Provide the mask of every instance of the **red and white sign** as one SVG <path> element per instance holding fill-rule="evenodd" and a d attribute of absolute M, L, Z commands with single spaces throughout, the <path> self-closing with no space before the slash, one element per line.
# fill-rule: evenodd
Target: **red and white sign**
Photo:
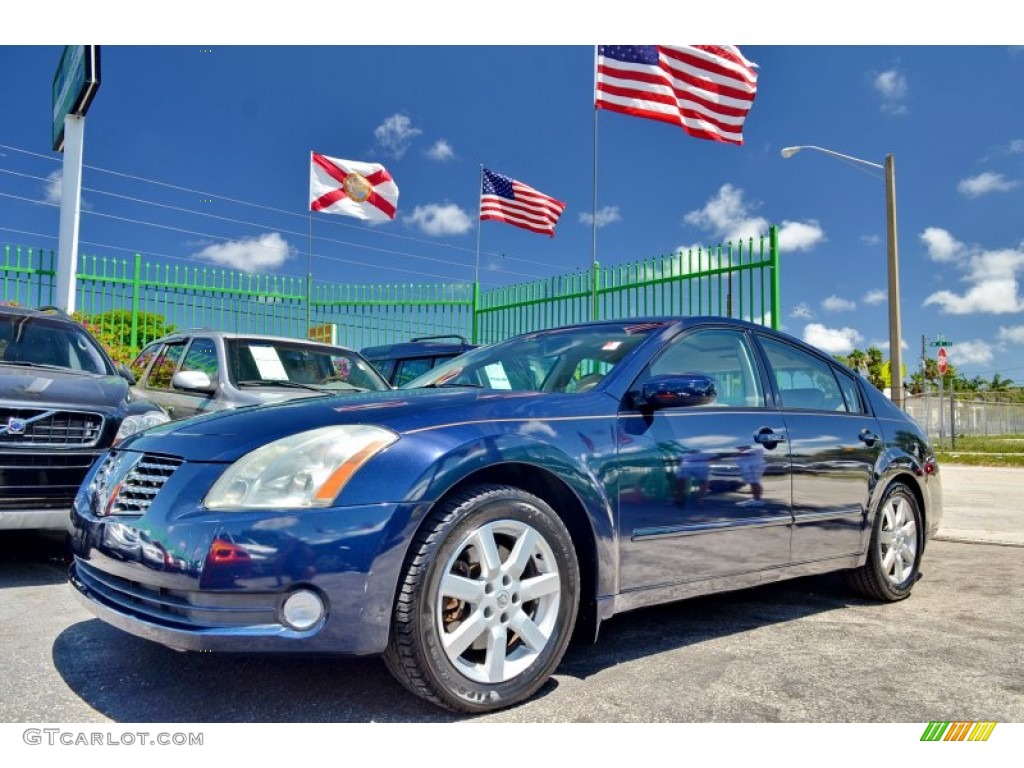
<path fill-rule="evenodd" d="M 947 372 L 948 368 L 947 353 L 945 347 L 940 347 L 937 354 L 938 356 L 938 370 L 940 375 L 944 376 Z"/>

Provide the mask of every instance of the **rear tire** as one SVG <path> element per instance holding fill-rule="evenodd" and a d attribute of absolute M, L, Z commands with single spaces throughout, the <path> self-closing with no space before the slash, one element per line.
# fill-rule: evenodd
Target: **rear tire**
<path fill-rule="evenodd" d="M 898 601 L 907 598 L 919 577 L 919 569 L 924 543 L 924 526 L 919 504 L 914 494 L 905 484 L 896 482 L 886 490 L 875 515 L 867 560 L 864 565 L 847 573 L 847 581 L 857 591 L 867 597 L 888 602 Z"/>
<path fill-rule="evenodd" d="M 516 487 L 479 485 L 457 494 L 432 512 L 412 543 L 399 585 L 385 661 L 392 674 L 411 692 L 445 708 L 474 713 L 493 711 L 526 700 L 544 684 L 562 659 L 575 623 L 579 597 L 579 569 L 571 538 L 562 521 L 545 501 Z"/>

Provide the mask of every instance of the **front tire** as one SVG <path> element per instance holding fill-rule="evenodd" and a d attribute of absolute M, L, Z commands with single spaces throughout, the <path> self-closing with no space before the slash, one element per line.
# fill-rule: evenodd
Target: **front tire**
<path fill-rule="evenodd" d="M 913 586 L 919 578 L 919 570 L 924 544 L 924 526 L 919 504 L 913 492 L 904 483 L 895 483 L 886 490 L 875 516 L 868 556 L 864 565 L 848 573 L 848 580 L 852 587 L 867 597 L 888 602 L 902 600 L 909 596 Z"/>
<path fill-rule="evenodd" d="M 571 538 L 563 522 L 545 501 L 518 488 L 481 484 L 460 492 L 432 512 L 413 542 L 399 586 L 385 661 L 392 674 L 410 691 L 446 708 L 473 713 L 492 711 L 526 700 L 545 683 L 561 660 L 573 630 L 579 602 L 579 569 Z"/>

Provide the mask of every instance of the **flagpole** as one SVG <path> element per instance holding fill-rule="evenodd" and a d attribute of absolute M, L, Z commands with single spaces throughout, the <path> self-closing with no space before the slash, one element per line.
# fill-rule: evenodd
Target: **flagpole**
<path fill-rule="evenodd" d="M 306 331 L 305 336 L 309 337 L 311 325 L 311 301 L 312 293 L 311 289 L 312 275 L 312 208 L 308 212 L 308 245 L 307 268 L 306 303 Z"/>
<path fill-rule="evenodd" d="M 478 206 L 477 229 L 477 237 L 476 260 L 474 282 L 477 287 L 479 286 L 479 267 L 481 247 L 481 229 L 482 207 L 482 193 L 483 175 L 484 167 L 480 163 L 480 178 L 478 184 Z"/>
<path fill-rule="evenodd" d="M 471 329 L 471 342 L 479 345 L 479 308 L 480 296 L 479 267 L 481 247 L 482 212 L 482 198 L 484 171 L 484 166 L 480 163 L 480 178 L 478 182 L 478 206 L 477 229 L 477 243 L 476 262 L 473 289 L 473 311 Z"/>
<path fill-rule="evenodd" d="M 311 304 L 312 292 L 311 288 L 312 274 L 312 199 L 307 206 L 308 229 L 307 268 L 306 303 L 306 328 L 305 337 L 309 337 L 311 322 Z M 313 157 L 314 153 L 311 149 L 310 154 L 310 171 L 312 180 Z"/>
<path fill-rule="evenodd" d="M 594 45 L 594 146 L 593 169 L 593 200 L 592 223 L 592 255 L 591 278 L 592 287 L 591 308 L 591 320 L 597 320 L 597 272 L 598 268 L 597 255 L 597 216 L 598 194 L 598 123 L 597 88 L 598 46 Z"/>

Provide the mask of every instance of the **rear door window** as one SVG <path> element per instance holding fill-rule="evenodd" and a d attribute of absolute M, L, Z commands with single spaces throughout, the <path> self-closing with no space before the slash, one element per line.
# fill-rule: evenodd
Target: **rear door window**
<path fill-rule="evenodd" d="M 160 352 L 151 369 L 146 386 L 150 388 L 169 390 L 171 386 L 171 380 L 184 351 L 185 345 L 184 341 L 167 344 Z"/>
<path fill-rule="evenodd" d="M 787 409 L 834 411 L 844 411 L 848 410 L 831 365 L 826 361 L 793 346 L 760 335 L 760 340 L 771 365 L 782 408 Z"/>

